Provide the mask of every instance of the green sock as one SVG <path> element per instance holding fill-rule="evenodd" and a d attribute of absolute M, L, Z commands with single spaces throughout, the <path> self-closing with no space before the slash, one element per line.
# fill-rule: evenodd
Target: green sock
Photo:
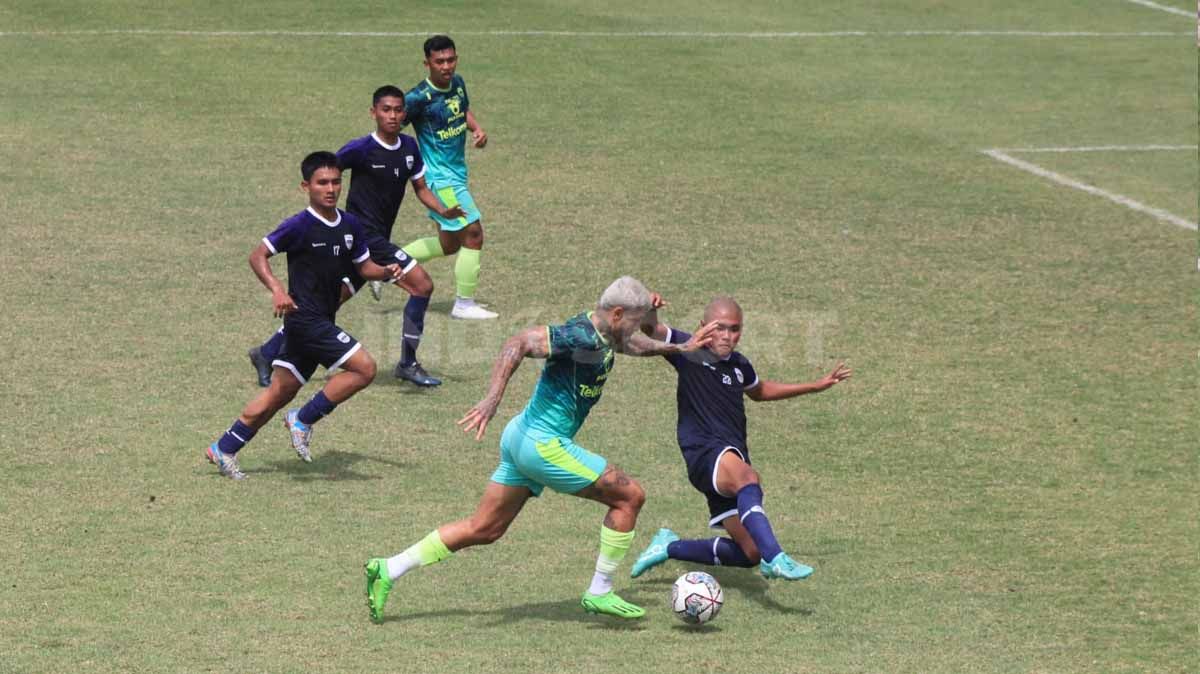
<path fill-rule="evenodd" d="M 596 570 L 603 573 L 610 574 L 614 573 L 630 548 L 635 535 L 635 531 L 625 532 L 618 532 L 602 525 L 600 539 L 601 539 L 599 556 L 597 561 Z"/>
<path fill-rule="evenodd" d="M 474 297 L 480 271 L 480 259 L 481 251 L 463 247 L 458 252 L 455 266 L 456 296 L 466 299 Z"/>
<path fill-rule="evenodd" d="M 453 554 L 444 544 L 437 530 L 434 530 L 423 539 L 406 550 L 404 554 L 419 562 L 422 567 L 444 560 Z"/>
<path fill-rule="evenodd" d="M 445 255 L 438 237 L 426 237 L 428 238 L 418 239 L 403 247 L 402 250 L 421 264 L 431 259 L 444 256 Z"/>

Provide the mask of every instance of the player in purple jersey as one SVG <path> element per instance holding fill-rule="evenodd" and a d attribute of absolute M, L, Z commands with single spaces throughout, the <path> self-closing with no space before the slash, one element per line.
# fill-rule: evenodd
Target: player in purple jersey
<path fill-rule="evenodd" d="M 709 349 L 686 355 L 668 354 L 667 359 L 677 372 L 678 439 L 692 485 L 707 497 L 711 527 L 723 527 L 730 537 L 682 541 L 671 529 L 661 528 L 634 564 L 630 575 L 636 577 L 670 558 L 704 564 L 749 567 L 758 565 L 763 577 L 797 580 L 810 576 L 813 569 L 794 560 L 780 548 L 762 505 L 763 494 L 758 473 L 751 467 L 743 395 L 755 401 L 773 401 L 825 390 L 850 377 L 852 371 L 840 363 L 821 380 L 800 385 L 761 380 L 748 359 L 735 350 L 740 340 L 743 321 L 741 307 L 730 297 L 717 297 L 706 308 L 701 325 L 716 324 Z M 689 335 L 661 324 L 653 314 L 643 329 L 654 338 L 674 343 L 687 342 Z M 655 309 L 663 305 L 656 298 Z"/>
<path fill-rule="evenodd" d="M 364 279 L 393 280 L 404 274 L 396 263 L 381 266 L 371 261 L 363 226 L 357 217 L 336 208 L 341 190 L 341 169 L 335 154 L 328 152 L 313 152 L 301 162 L 302 188 L 309 197 L 309 208 L 289 218 L 268 234 L 250 255 L 250 265 L 260 281 L 271 292 L 275 315 L 282 318 L 288 338 L 273 362 L 275 368 L 270 386 L 248 403 L 229 429 L 206 449 L 206 458 L 217 466 L 222 475 L 237 480 L 245 478 L 237 459 L 238 452 L 275 413 L 294 398 L 320 363 L 330 370 L 341 368 L 301 409 L 288 411 L 284 421 L 297 455 L 306 462 L 312 461 L 310 450 L 311 426 L 372 381 L 376 371 L 376 363 L 354 338 L 333 323 L 347 274 L 356 269 Z M 271 270 L 268 257 L 281 252 L 287 253 L 288 287 L 286 291 Z"/>
<path fill-rule="evenodd" d="M 396 86 L 384 85 L 373 93 L 370 113 L 376 124 L 376 132 L 347 142 L 337 153 L 342 168 L 350 171 L 351 181 L 346 210 L 363 220 L 372 261 L 380 265 L 398 263 L 406 273 L 395 283 L 411 295 L 404 309 L 401 357 L 392 374 L 420 386 L 437 386 L 442 382 L 428 374 L 416 359 L 416 353 L 423 331 L 425 315 L 433 289 L 433 282 L 425 270 L 390 240 L 394 222 L 405 194 L 407 183 L 411 181 L 415 195 L 427 208 L 447 217 L 460 217 L 463 211 L 457 206 L 447 207 L 430 191 L 424 179 L 425 167 L 415 139 L 399 132 L 405 121 L 404 92 Z M 280 330 L 260 346 L 249 350 L 250 359 L 256 370 L 260 386 L 268 386 L 271 378 L 272 361 L 285 342 L 285 331 Z M 357 274 L 351 274 L 342 295 L 344 303 L 367 282 Z M 381 298 L 382 281 L 370 281 L 371 293 L 377 301 Z"/>

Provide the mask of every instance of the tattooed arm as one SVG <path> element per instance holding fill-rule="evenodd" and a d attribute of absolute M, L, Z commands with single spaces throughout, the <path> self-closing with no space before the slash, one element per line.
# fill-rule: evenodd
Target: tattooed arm
<path fill-rule="evenodd" d="M 711 340 L 711 334 L 718 324 L 714 322 L 701 327 L 685 344 L 676 344 L 656 340 L 639 331 L 632 333 L 626 341 L 618 346 L 618 351 L 627 355 L 641 357 L 663 355 L 695 351 L 707 346 Z M 663 326 L 663 334 L 667 330 Z"/>
<path fill-rule="evenodd" d="M 468 411 L 457 423 L 465 433 L 476 429 L 476 440 L 482 439 L 490 420 L 496 412 L 509 380 L 521 362 L 525 357 L 548 358 L 550 346 L 547 326 L 538 326 L 523 331 L 509 338 L 504 344 L 499 356 L 494 363 L 489 388 L 483 399 Z"/>

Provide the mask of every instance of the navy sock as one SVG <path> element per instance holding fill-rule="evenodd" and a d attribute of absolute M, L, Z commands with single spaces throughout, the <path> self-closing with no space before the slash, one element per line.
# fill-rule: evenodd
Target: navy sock
<path fill-rule="evenodd" d="M 242 423 L 239 418 L 233 424 L 222 436 L 217 442 L 218 447 L 220 451 L 227 454 L 234 455 L 247 443 L 253 438 L 257 431 Z"/>
<path fill-rule="evenodd" d="M 772 561 L 782 550 L 774 534 L 768 519 L 762 506 L 763 492 L 759 484 L 749 484 L 739 490 L 736 496 L 739 515 L 743 524 L 750 534 L 764 561 Z"/>
<path fill-rule="evenodd" d="M 268 363 L 272 362 L 279 354 L 285 342 L 286 338 L 283 327 L 276 332 L 269 339 L 260 346 L 261 353 Z"/>
<path fill-rule="evenodd" d="M 335 409 L 336 404 L 328 400 L 323 391 L 318 391 L 300 410 L 298 414 L 298 420 L 306 425 L 311 425 L 315 423 Z"/>
<path fill-rule="evenodd" d="M 711 539 L 685 540 L 675 541 L 669 544 L 667 550 L 669 558 L 709 565 L 719 565 L 739 567 L 749 567 L 754 566 L 736 543 L 732 539 L 718 537 Z"/>
<path fill-rule="evenodd" d="M 416 362 L 416 351 L 419 345 L 423 332 L 426 311 L 431 298 L 412 295 L 405 305 L 402 338 L 402 354 L 400 362 L 401 366 L 408 366 Z"/>

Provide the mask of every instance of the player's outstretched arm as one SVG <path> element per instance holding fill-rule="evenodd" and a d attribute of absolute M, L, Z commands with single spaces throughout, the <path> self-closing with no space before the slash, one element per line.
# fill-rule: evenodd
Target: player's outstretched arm
<path fill-rule="evenodd" d="M 838 363 L 833 371 L 821 379 L 813 382 L 797 384 L 792 384 L 763 380 L 760 385 L 746 391 L 746 395 L 756 401 L 769 401 L 780 400 L 811 393 L 821 392 L 851 377 L 852 371 L 842 363 Z"/>
<path fill-rule="evenodd" d="M 651 308 L 644 317 L 640 327 L 641 331 L 646 335 L 657 341 L 666 342 L 669 330 L 668 326 L 659 322 L 657 311 L 660 308 L 666 306 L 666 302 L 662 298 L 660 294 L 651 292 Z"/>
<path fill-rule="evenodd" d="M 448 208 L 442 202 L 428 187 L 424 177 L 413 179 L 412 182 L 414 192 L 420 202 L 429 209 L 437 213 L 442 217 L 451 220 L 466 216 L 459 204 Z"/>
<path fill-rule="evenodd" d="M 653 339 L 642 332 L 635 332 L 622 344 L 618 344 L 616 350 L 626 355 L 641 357 L 655 356 L 696 351 L 709 345 L 712 333 L 716 328 L 718 323 L 714 321 L 701 327 L 686 343 L 682 344 L 669 343 Z"/>
<path fill-rule="evenodd" d="M 265 243 L 260 242 L 256 248 L 250 253 L 249 264 L 260 282 L 272 293 L 273 310 L 276 317 L 281 317 L 296 310 L 297 306 L 284 287 L 272 272 L 268 259 L 272 255 L 271 251 Z"/>
<path fill-rule="evenodd" d="M 518 333 L 506 340 L 499 356 L 494 363 L 489 388 L 484 398 L 467 412 L 457 423 L 464 432 L 476 431 L 475 438 L 480 441 L 485 433 L 488 423 L 494 415 L 502 398 L 509 380 L 523 359 L 527 357 L 540 358 L 548 358 L 550 346 L 547 326 L 537 326 Z"/>

